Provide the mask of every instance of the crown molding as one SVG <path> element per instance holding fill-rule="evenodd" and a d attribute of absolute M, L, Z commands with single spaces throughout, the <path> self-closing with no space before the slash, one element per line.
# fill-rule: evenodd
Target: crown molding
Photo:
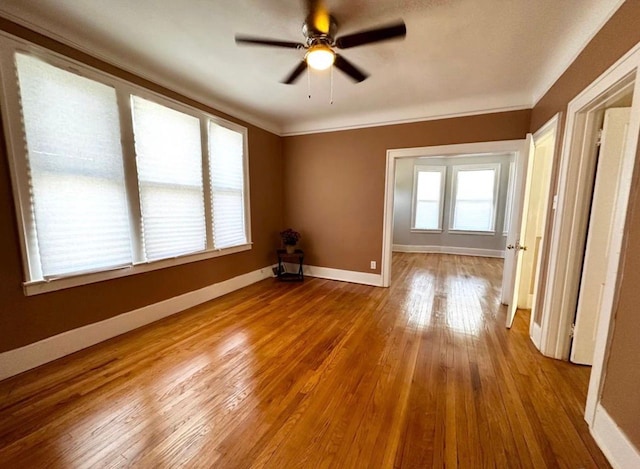
<path fill-rule="evenodd" d="M 339 117 L 308 123 L 289 125 L 285 123 L 281 136 L 285 137 L 342 131 L 421 122 L 473 116 L 531 109 L 532 104 L 526 103 L 518 105 L 508 105 L 475 109 L 469 111 L 449 112 L 421 115 L 403 109 L 372 115 Z M 403 114 L 412 117 L 400 118 L 394 114 Z M 448 103 L 441 103 L 442 107 L 446 107 Z"/>
<path fill-rule="evenodd" d="M 195 92 L 174 82 L 155 75 L 140 67 L 122 61 L 98 52 L 46 28 L 0 9 L 0 16 L 25 28 L 54 40 L 108 64 L 135 75 L 143 79 L 177 93 L 189 99 L 196 101 L 217 111 L 223 113 L 282 137 L 282 128 L 274 122 L 220 101 L 209 95 Z"/>

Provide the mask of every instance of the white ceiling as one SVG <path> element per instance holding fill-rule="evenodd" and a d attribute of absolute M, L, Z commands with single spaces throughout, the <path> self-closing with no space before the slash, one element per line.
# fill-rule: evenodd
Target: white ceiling
<path fill-rule="evenodd" d="M 337 36 L 403 19 L 407 26 L 407 38 L 342 51 L 343 56 L 372 75 L 358 85 L 336 70 L 334 77 L 334 103 L 329 104 L 330 72 L 311 72 L 311 100 L 305 75 L 294 86 L 279 83 L 303 57 L 303 51 L 235 45 L 234 36 L 238 33 L 302 42 L 301 26 L 306 12 L 303 0 L 1 0 L 0 14 L 200 101 L 282 135 L 531 107 L 548 89 L 619 6 L 622 0 L 326 0 L 326 4 L 340 25 Z"/>

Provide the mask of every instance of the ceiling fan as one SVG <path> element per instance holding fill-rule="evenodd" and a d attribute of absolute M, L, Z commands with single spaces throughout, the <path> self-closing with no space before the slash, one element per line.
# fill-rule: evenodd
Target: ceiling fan
<path fill-rule="evenodd" d="M 406 36 L 406 24 L 401 20 L 395 23 L 346 35 L 335 38 L 338 26 L 335 19 L 326 9 L 321 0 L 307 0 L 307 4 L 309 13 L 302 27 L 302 32 L 306 39 L 304 43 L 284 41 L 250 36 L 236 35 L 235 40 L 237 44 L 269 46 L 276 47 L 297 49 L 306 51 L 304 58 L 281 83 L 288 84 L 293 84 L 308 67 L 318 70 L 325 70 L 333 65 L 346 74 L 356 82 L 363 82 L 369 75 L 357 67 L 338 53 L 333 49 L 346 49 L 354 47 Z"/>

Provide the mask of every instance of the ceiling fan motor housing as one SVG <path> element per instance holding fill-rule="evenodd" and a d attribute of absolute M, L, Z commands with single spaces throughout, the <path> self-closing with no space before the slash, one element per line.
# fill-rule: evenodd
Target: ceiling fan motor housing
<path fill-rule="evenodd" d="M 334 39 L 338 26 L 337 22 L 333 16 L 328 15 L 329 20 L 328 31 L 326 32 L 319 30 L 314 24 L 314 20 L 313 15 L 309 15 L 306 19 L 302 26 L 302 33 L 305 37 L 307 46 L 311 46 L 320 43 L 332 46 L 335 42 Z"/>

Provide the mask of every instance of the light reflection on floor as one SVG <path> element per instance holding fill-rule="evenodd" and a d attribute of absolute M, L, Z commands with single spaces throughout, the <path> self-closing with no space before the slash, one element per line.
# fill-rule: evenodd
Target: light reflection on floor
<path fill-rule="evenodd" d="M 429 265 L 431 258 L 425 254 L 421 262 L 414 266 L 408 275 L 406 281 L 405 297 L 401 309 L 407 317 L 408 324 L 416 328 L 427 329 L 438 323 L 443 322 L 452 332 L 478 337 L 481 333 L 486 319 L 485 315 L 491 310 L 486 303 L 486 299 L 495 295 L 489 290 L 493 287 L 488 280 L 481 276 L 475 276 L 471 271 L 464 274 L 447 275 L 444 280 L 440 279 L 440 284 L 436 284 L 435 266 Z M 454 262 L 455 256 L 443 256 L 450 262 Z"/>

